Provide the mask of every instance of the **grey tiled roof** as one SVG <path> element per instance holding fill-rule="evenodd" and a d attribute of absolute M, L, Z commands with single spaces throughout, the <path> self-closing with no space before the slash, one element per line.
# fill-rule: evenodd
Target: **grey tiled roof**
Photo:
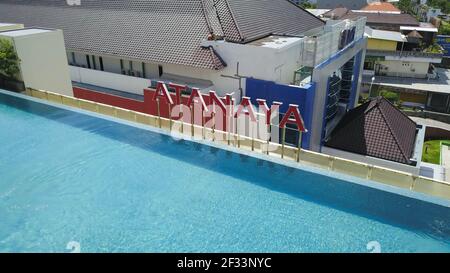
<path fill-rule="evenodd" d="M 244 40 L 251 40 L 268 34 L 289 35 L 301 35 L 309 30 L 323 26 L 324 22 L 310 13 L 294 4 L 290 1 L 282 0 L 228 0 L 230 6 L 238 27 L 242 35 Z"/>
<path fill-rule="evenodd" d="M 338 124 L 326 141 L 326 146 L 339 149 L 350 152 L 375 157 L 406 164 L 411 164 L 411 159 L 414 149 L 417 131 L 416 130 L 417 125 L 407 116 L 388 101 L 382 97 L 378 97 L 349 111 Z"/>
<path fill-rule="evenodd" d="M 212 33 L 233 42 L 245 42 L 256 37 L 277 33 L 300 35 L 307 30 L 324 25 L 322 21 L 285 0 L 89 0 L 81 0 L 81 6 L 68 6 L 65 0 L 0 0 L 0 22 L 24 23 L 27 27 L 36 26 L 62 29 L 64 32 L 66 47 L 71 50 L 80 51 L 95 54 L 113 55 L 120 57 L 158 63 L 172 63 L 210 69 L 221 69 L 226 65 L 213 49 L 201 47 L 201 41 L 206 39 Z"/>

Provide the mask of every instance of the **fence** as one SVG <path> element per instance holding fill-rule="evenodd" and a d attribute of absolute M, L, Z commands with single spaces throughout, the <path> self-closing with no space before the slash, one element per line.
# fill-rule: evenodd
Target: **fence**
<path fill-rule="evenodd" d="M 319 64 L 328 59 L 340 50 L 339 45 L 342 41 L 342 31 L 354 29 L 354 35 L 353 40 L 347 42 L 355 41 L 363 37 L 366 20 L 364 16 L 355 21 L 351 20 L 335 21 L 330 20 L 323 32 L 317 35 L 304 37 L 301 49 L 302 55 L 301 60 L 302 66 L 309 67 L 314 67 Z"/>
<path fill-rule="evenodd" d="M 344 159 L 280 144 L 271 142 L 267 142 L 252 138 L 247 137 L 232 133 L 215 130 L 207 127 L 183 122 L 138 112 L 94 102 L 62 95 L 50 92 L 31 89 L 27 89 L 25 94 L 41 99 L 56 103 L 126 120 L 149 126 L 156 127 L 172 132 L 177 128 L 177 133 L 199 137 L 225 145 L 229 145 L 244 150 L 262 153 L 288 161 L 293 162 L 297 162 L 304 165 L 324 169 L 358 177 L 364 179 L 368 179 L 388 185 L 402 188 L 443 198 L 450 200 L 450 184 L 445 182 L 432 179 L 381 167 Z M 226 134 L 232 137 L 223 137 Z M 266 149 L 268 144 L 271 149 Z"/>

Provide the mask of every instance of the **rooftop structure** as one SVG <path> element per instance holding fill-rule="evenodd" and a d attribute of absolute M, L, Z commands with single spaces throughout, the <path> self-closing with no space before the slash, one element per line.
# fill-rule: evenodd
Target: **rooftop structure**
<path fill-rule="evenodd" d="M 370 1 L 371 0 L 317 0 L 317 8 L 322 9 L 333 9 L 339 7 L 345 7 L 351 9 L 360 9 L 367 5 Z"/>
<path fill-rule="evenodd" d="M 32 27 L 34 28 L 20 28 L 4 31 L 0 31 L 0 38 L 8 40 L 12 43 L 19 59 L 20 59 L 19 66 L 20 71 L 16 77 L 10 77 L 6 79 L 8 84 L 5 83 L 10 90 L 21 91 L 26 88 L 30 88 L 41 89 L 58 92 L 62 94 L 69 95 L 73 95 L 71 82 L 64 43 L 62 30 Z M 12 82 L 16 82 L 15 88 L 11 87 Z"/>
<path fill-rule="evenodd" d="M 405 42 L 406 40 L 405 36 L 403 35 L 399 32 L 392 31 L 388 31 L 373 29 L 369 27 L 366 26 L 365 31 L 365 35 L 369 38 L 373 39 L 386 40 L 398 42 Z"/>
<path fill-rule="evenodd" d="M 389 13 L 401 13 L 401 10 L 396 7 L 391 3 L 387 2 L 373 2 L 360 9 L 363 11 L 370 12 Z"/>
<path fill-rule="evenodd" d="M 409 118 L 388 101 L 381 96 L 351 110 L 344 116 L 326 141 L 326 146 L 358 154 L 365 155 L 406 164 L 411 164 L 414 150 L 417 131 L 417 125 Z"/>
<path fill-rule="evenodd" d="M 411 15 L 404 13 L 399 14 L 395 14 L 364 12 L 360 12 L 349 11 L 338 19 L 354 19 L 363 16 L 367 18 L 367 25 L 374 28 L 378 28 L 388 30 L 388 29 L 395 30 L 399 30 L 401 26 L 410 26 L 419 27 L 420 23 Z"/>
<path fill-rule="evenodd" d="M 42 1 L 38 4 L 28 0 L 6 0 L 0 2 L 0 18 L 6 21 L 23 23 L 28 26 L 41 26 L 63 29 L 67 48 L 71 50 L 123 57 L 161 63 L 170 63 L 217 70 L 227 65 L 214 50 L 200 45 L 201 41 L 207 39 L 219 39 L 239 43 L 245 43 L 272 34 L 301 35 L 310 30 L 325 25 L 322 21 L 294 4 L 286 0 L 263 0 L 264 4 L 256 0 L 227 0 L 223 1 L 201 0 L 180 1 L 176 0 L 152 1 L 141 1 L 129 0 L 119 1 L 97 0 L 83 0 L 81 7 L 67 5 L 65 1 Z"/>
<path fill-rule="evenodd" d="M 432 24 L 430 23 L 428 23 L 420 22 L 419 25 L 415 26 L 401 26 L 400 29 L 402 31 L 411 31 L 428 32 L 436 33 L 438 32 L 438 28 Z"/>

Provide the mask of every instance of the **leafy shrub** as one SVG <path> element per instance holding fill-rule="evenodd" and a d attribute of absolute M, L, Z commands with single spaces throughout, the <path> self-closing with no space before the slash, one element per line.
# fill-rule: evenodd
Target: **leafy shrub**
<path fill-rule="evenodd" d="M 380 96 L 381 96 L 393 103 L 394 103 L 399 100 L 399 95 L 398 93 L 386 90 L 382 90 L 381 92 L 380 90 Z"/>
<path fill-rule="evenodd" d="M 4 39 L 0 39 L 0 76 L 4 76 L 8 78 L 15 79 L 16 79 L 17 76 L 20 70 L 19 65 L 19 61 L 20 61 L 17 55 L 13 45 L 9 40 Z"/>

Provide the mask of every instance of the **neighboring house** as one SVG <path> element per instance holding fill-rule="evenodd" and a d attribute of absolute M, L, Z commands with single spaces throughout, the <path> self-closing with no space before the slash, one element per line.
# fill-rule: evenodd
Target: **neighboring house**
<path fill-rule="evenodd" d="M 81 7 L 68 5 L 63 1 L 19 1 L 7 0 L 0 2 L 0 18 L 6 21 L 23 23 L 27 26 L 41 26 L 63 29 L 73 80 L 93 78 L 91 84 L 96 84 L 95 80 L 97 76 L 89 77 L 84 69 L 102 71 L 147 79 L 172 81 L 181 83 L 194 87 L 217 89 L 222 95 L 228 92 L 238 91 L 239 81 L 221 76 L 223 74 L 232 75 L 236 74 L 236 63 L 240 61 L 240 72 L 246 75 L 288 84 L 292 82 L 293 73 L 299 66 L 299 56 L 292 56 L 288 49 L 293 42 L 298 42 L 306 32 L 324 28 L 324 22 L 287 0 L 264 0 L 264 6 L 257 0 L 228 0 L 224 1 L 206 0 L 180 1 L 173 0 L 153 1 L 128 1 L 84 0 Z M 255 64 L 254 58 L 246 53 L 238 53 L 237 48 L 246 49 L 238 47 L 272 34 L 277 34 L 298 37 L 290 39 L 280 39 L 278 49 L 259 46 L 259 51 L 264 51 L 278 60 L 265 63 L 264 67 Z M 205 44 L 206 40 L 217 41 L 217 47 Z M 137 84 L 136 92 L 142 92 L 142 84 Z M 101 85 L 113 80 L 108 78 L 97 84 Z"/>
<path fill-rule="evenodd" d="M 388 31 L 372 29 L 370 27 L 366 27 L 365 35 L 368 37 L 368 44 L 364 68 L 366 74 L 371 74 L 377 76 L 407 77 L 414 78 L 427 78 L 432 73 L 433 69 L 432 64 L 441 62 L 442 58 L 442 54 L 426 53 L 414 50 L 421 38 L 420 34 L 416 31 L 412 31 L 408 35 L 404 35 L 399 32 Z"/>
<path fill-rule="evenodd" d="M 374 29 L 377 29 L 393 31 L 400 31 L 400 27 L 405 26 L 416 27 L 420 27 L 420 22 L 413 16 L 409 14 L 404 13 L 390 12 L 378 12 L 363 10 L 353 10 L 343 7 L 338 7 L 321 14 L 320 17 L 326 20 L 329 19 L 333 20 L 356 19 L 362 17 L 366 17 L 366 25 Z"/>
<path fill-rule="evenodd" d="M 421 156 L 424 137 L 424 128 L 413 121 L 407 116 L 388 101 L 381 97 L 377 97 L 347 112 L 336 127 L 326 139 L 323 152 L 332 155 L 367 163 L 406 171 L 417 174 L 419 173 Z"/>
<path fill-rule="evenodd" d="M 364 7 L 360 9 L 365 12 L 385 13 L 389 13 L 400 14 L 401 12 L 401 10 L 399 9 L 391 3 L 387 2 L 372 2 L 367 5 Z"/>
<path fill-rule="evenodd" d="M 338 19 L 353 19 L 358 18 L 362 16 L 367 18 L 366 24 L 372 28 L 377 29 L 393 31 L 399 31 L 401 26 L 419 26 L 420 24 L 416 18 L 411 15 L 404 13 L 399 14 L 391 13 L 381 13 L 365 12 L 361 11 L 361 12 L 350 11 Z"/>
<path fill-rule="evenodd" d="M 345 7 L 336 7 L 338 8 L 331 9 L 324 13 L 322 13 L 320 17 L 326 20 L 339 20 L 348 14 L 352 12 L 351 10 Z M 366 23 L 367 25 L 367 22 Z"/>
<path fill-rule="evenodd" d="M 435 8 L 430 7 L 427 12 L 426 14 L 426 18 L 427 22 L 430 22 L 431 18 L 436 17 L 436 18 L 442 15 L 446 15 L 443 13 L 442 13 L 441 9 Z"/>
<path fill-rule="evenodd" d="M 422 21 L 427 22 L 431 22 L 432 18 L 438 18 L 447 14 L 443 13 L 442 13 L 441 9 L 437 8 L 430 7 L 426 5 L 417 5 L 414 9 L 417 15 L 420 19 Z"/>
<path fill-rule="evenodd" d="M 340 8 L 333 9 L 321 14 L 320 17 L 325 20 L 329 19 L 333 20 L 356 19 L 362 17 L 366 17 L 366 25 L 374 29 L 390 31 L 398 31 L 406 35 L 415 30 L 422 36 L 421 41 L 428 45 L 432 44 L 438 32 L 438 28 L 434 24 L 419 22 L 414 16 L 405 13 L 385 12 L 375 12 L 359 10 L 349 10 L 349 9 L 340 7 Z"/>
<path fill-rule="evenodd" d="M 345 7 L 349 9 L 353 9 L 358 10 L 366 6 L 370 1 L 371 0 L 317 0 L 317 8 L 320 9 L 332 9 L 340 7 Z"/>

